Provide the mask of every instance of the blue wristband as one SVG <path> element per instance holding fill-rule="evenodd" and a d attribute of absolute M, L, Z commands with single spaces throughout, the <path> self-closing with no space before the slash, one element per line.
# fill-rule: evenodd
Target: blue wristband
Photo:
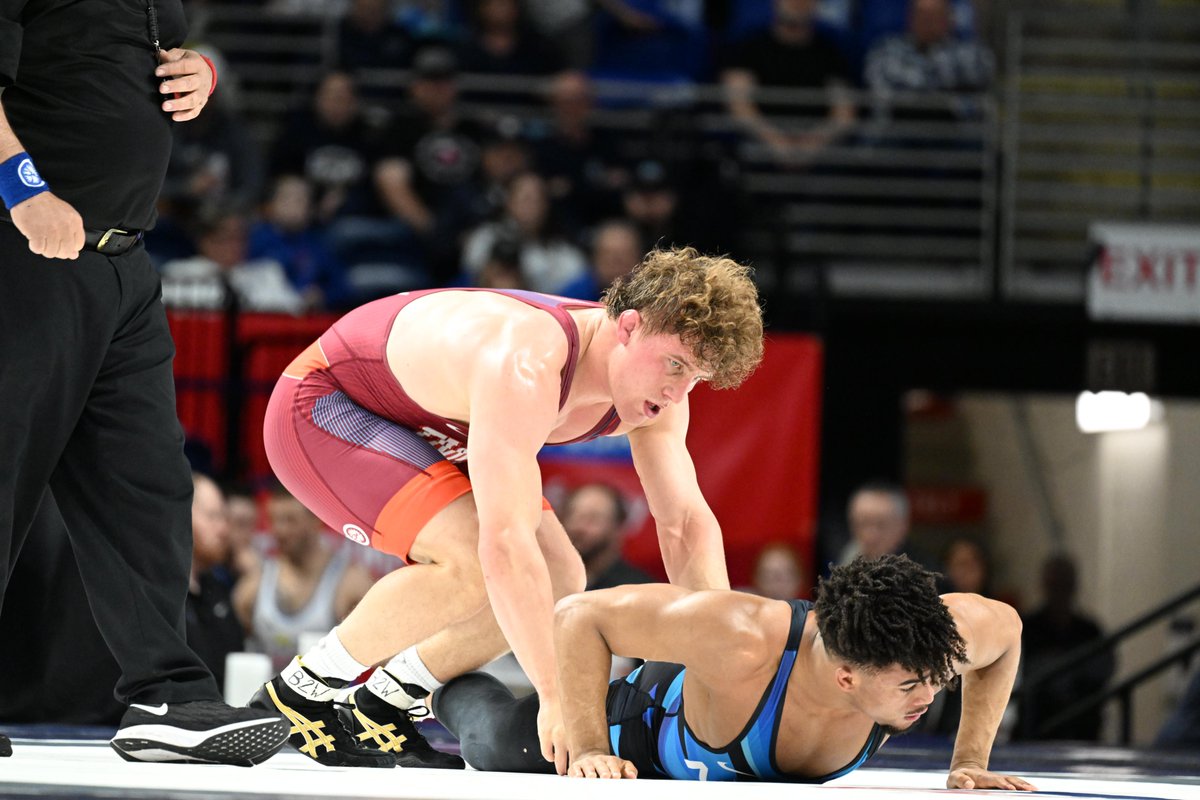
<path fill-rule="evenodd" d="M 27 153 L 22 152 L 0 163 L 0 197 L 3 201 L 6 209 L 11 209 L 16 205 L 36 195 L 49 190 L 46 182 L 42 179 Z"/>

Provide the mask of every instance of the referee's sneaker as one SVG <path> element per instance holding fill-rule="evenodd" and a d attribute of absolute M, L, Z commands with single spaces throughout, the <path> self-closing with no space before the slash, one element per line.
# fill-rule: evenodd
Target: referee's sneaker
<path fill-rule="evenodd" d="M 251 708 L 235 708 L 217 701 L 191 701 L 155 706 L 132 704 L 122 718 L 119 728 L 110 745 L 126 761 L 216 763 L 251 767 L 269 758 L 281 749 L 287 741 L 291 725 L 280 714 Z"/>

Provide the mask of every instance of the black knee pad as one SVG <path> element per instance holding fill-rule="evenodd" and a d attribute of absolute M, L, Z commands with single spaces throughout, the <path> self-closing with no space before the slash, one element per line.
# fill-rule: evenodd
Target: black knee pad
<path fill-rule="evenodd" d="M 541 757 L 537 728 L 538 699 L 535 693 L 519 699 L 502 683 L 494 677 L 483 673 L 469 673 L 452 680 L 435 692 L 431 701 L 434 715 L 460 741 L 463 758 L 475 769 L 487 771 L 504 771 L 528 773 L 554 773 L 554 765 Z"/>

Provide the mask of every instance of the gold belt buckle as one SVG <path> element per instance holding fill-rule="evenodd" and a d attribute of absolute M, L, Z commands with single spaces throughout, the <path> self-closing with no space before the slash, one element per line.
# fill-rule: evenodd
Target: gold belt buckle
<path fill-rule="evenodd" d="M 97 244 L 96 249 L 98 252 L 102 252 L 105 246 L 113 235 L 128 235 L 128 232 L 124 230 L 113 228 L 111 228 L 106 231 Z"/>

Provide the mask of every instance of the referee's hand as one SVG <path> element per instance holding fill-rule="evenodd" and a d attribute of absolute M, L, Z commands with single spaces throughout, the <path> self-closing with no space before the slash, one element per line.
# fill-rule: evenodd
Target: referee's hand
<path fill-rule="evenodd" d="M 165 96 L 162 103 L 162 110 L 171 113 L 172 121 L 181 122 L 196 118 L 208 101 L 213 74 L 207 62 L 195 51 L 176 48 L 158 53 L 160 64 L 156 69 L 155 75 L 160 79 L 159 90 Z"/>
<path fill-rule="evenodd" d="M 28 239 L 31 252 L 49 258 L 76 259 L 84 245 L 85 237 L 82 218 L 73 207 L 46 190 L 14 206 L 9 210 L 14 226 Z"/>

